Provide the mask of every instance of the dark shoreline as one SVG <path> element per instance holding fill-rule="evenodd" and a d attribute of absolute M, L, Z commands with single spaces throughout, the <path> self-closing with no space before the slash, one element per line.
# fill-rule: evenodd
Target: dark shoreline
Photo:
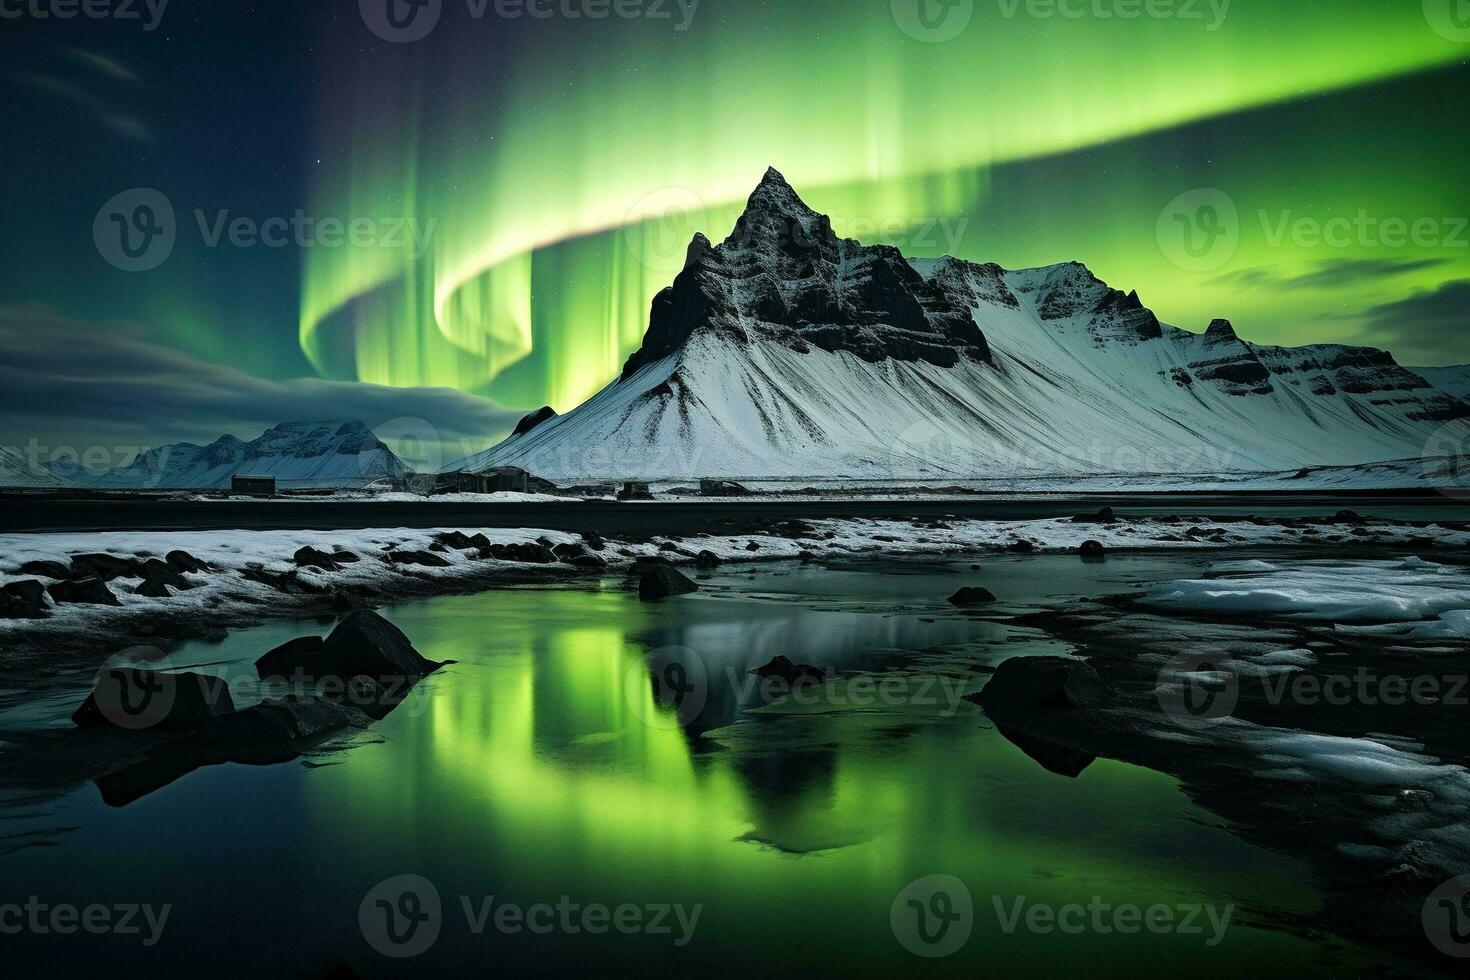
<path fill-rule="evenodd" d="M 776 521 L 830 518 L 898 518 L 921 517 L 1014 521 L 1064 517 L 1110 505 L 1122 516 L 1159 516 L 1185 513 L 1218 519 L 1283 513 L 1327 516 L 1347 506 L 1369 517 L 1401 516 L 1411 510 L 1422 520 L 1470 520 L 1470 502 L 1431 491 L 1264 492 L 1249 491 L 1082 494 L 968 494 L 964 497 L 884 499 L 832 495 L 812 500 L 762 497 L 712 500 L 664 499 L 653 502 L 617 502 L 603 499 L 537 502 L 476 502 L 332 500 L 183 500 L 139 494 L 109 495 L 0 494 L 0 533 L 217 530 L 340 530 L 388 527 L 421 528 L 481 527 L 532 528 L 638 537 L 708 533 L 754 533 Z"/>

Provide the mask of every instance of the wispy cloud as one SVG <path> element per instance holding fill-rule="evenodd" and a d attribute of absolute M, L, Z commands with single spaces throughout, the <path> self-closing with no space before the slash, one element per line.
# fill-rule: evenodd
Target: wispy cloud
<path fill-rule="evenodd" d="M 1300 267 L 1290 270 L 1276 266 L 1258 266 L 1236 271 L 1210 280 L 1206 285 L 1225 285 L 1248 289 L 1271 290 L 1332 289 L 1379 281 L 1444 264 L 1448 260 L 1441 258 L 1421 259 L 1331 259 L 1317 261 L 1304 271 Z"/>
<path fill-rule="evenodd" d="M 423 444 L 430 463 L 451 461 L 485 448 L 507 432 L 521 414 L 478 396 L 447 388 L 399 388 L 314 378 L 274 380 L 252 376 L 227 365 L 210 363 L 154 341 L 148 328 L 134 323 L 100 323 L 70 319 L 45 306 L 0 306 L 0 441 L 24 449 L 35 440 L 46 446 L 104 450 L 112 466 L 126 462 L 137 449 L 177 441 L 208 442 L 227 432 L 247 439 L 283 420 L 361 420 L 392 444 L 397 436 Z"/>
<path fill-rule="evenodd" d="M 1401 363 L 1421 363 L 1470 362 L 1470 278 L 1445 282 L 1434 288 L 1420 291 L 1398 300 L 1373 306 L 1359 315 L 1364 324 L 1362 338 L 1393 350 Z"/>

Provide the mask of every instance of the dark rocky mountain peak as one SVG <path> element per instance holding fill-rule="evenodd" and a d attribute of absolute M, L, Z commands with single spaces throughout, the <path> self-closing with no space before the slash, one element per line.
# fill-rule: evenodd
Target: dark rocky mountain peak
<path fill-rule="evenodd" d="M 685 267 L 673 284 L 654 299 L 644 343 L 625 365 L 623 378 L 683 348 L 695 334 L 705 333 L 744 343 L 756 337 L 777 341 L 801 353 L 816 347 L 830 352 L 846 351 L 874 364 L 888 358 L 953 366 L 963 357 L 988 363 L 991 351 L 971 315 L 972 297 L 964 291 L 946 288 L 946 281 L 922 277 L 896 248 L 836 237 L 829 218 L 809 208 L 778 171 L 769 169 L 750 197 L 731 234 L 716 247 L 701 233 L 691 242 Z"/>

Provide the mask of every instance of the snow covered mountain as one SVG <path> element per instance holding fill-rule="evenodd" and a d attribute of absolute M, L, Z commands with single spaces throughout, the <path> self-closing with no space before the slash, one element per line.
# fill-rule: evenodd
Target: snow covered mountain
<path fill-rule="evenodd" d="M 290 422 L 277 425 L 248 443 L 228 434 L 204 447 L 190 443 L 172 444 L 142 452 L 131 462 L 87 481 L 94 486 L 110 489 L 143 488 L 227 488 L 233 475 L 273 476 L 285 486 L 310 487 L 360 486 L 383 478 L 402 480 L 410 470 L 363 422 Z"/>
<path fill-rule="evenodd" d="M 1470 399 L 1470 364 L 1438 367 L 1414 367 L 1409 370 L 1423 377 L 1442 392 L 1459 399 Z"/>
<path fill-rule="evenodd" d="M 549 478 L 922 479 L 1276 471 L 1416 458 L 1440 425 L 1470 414 L 1470 406 L 1399 366 L 1386 351 L 1335 345 L 1283 348 L 1245 343 L 1223 319 L 1198 334 L 1162 324 L 1135 294 L 1113 290 L 1078 262 L 1016 271 L 954 259 L 906 260 L 896 248 L 835 237 L 828 219 L 808 208 L 774 169 L 757 187 L 730 237 L 717 247 L 696 234 L 682 273 L 653 301 L 649 331 L 618 379 L 566 415 L 537 412 L 502 443 L 449 468 L 477 470 L 513 464 Z"/>
<path fill-rule="evenodd" d="M 75 486 L 71 481 L 51 472 L 34 462 L 22 452 L 6 446 L 0 446 L 0 488 L 21 488 L 25 489 L 42 488 L 67 488 Z"/>

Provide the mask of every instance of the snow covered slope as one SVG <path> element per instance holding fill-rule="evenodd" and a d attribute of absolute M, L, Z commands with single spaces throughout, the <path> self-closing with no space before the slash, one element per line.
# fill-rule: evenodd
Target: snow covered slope
<path fill-rule="evenodd" d="M 1440 367 L 1414 367 L 1409 370 L 1423 377 L 1439 390 L 1453 397 L 1461 399 L 1470 399 L 1470 365 L 1455 365 Z"/>
<path fill-rule="evenodd" d="M 1134 293 L 1114 291 L 1078 263 L 1015 271 L 953 259 L 907 260 L 895 248 L 842 240 L 772 169 L 756 189 L 730 237 L 717 248 L 697 234 L 681 275 L 654 300 L 648 334 L 618 379 L 569 414 L 539 418 L 497 446 L 450 467 L 476 470 L 513 464 L 550 479 L 830 478 L 901 479 L 1271 471 L 1405 459 L 1420 455 L 1435 429 L 1470 410 L 1379 350 L 1332 345 L 1280 349 L 1243 342 L 1222 319 L 1200 335 L 1162 324 Z"/>
<path fill-rule="evenodd" d="M 285 486 L 359 486 L 381 478 L 401 479 L 409 473 L 408 467 L 361 422 L 289 422 L 275 426 L 248 443 L 227 434 L 206 447 L 183 442 L 141 452 L 132 462 L 87 481 L 100 488 L 227 488 L 233 475 L 274 476 Z"/>
<path fill-rule="evenodd" d="M 0 446 L 0 488 L 62 488 L 74 486 L 71 482 L 35 464 L 23 453 L 10 447 Z"/>

